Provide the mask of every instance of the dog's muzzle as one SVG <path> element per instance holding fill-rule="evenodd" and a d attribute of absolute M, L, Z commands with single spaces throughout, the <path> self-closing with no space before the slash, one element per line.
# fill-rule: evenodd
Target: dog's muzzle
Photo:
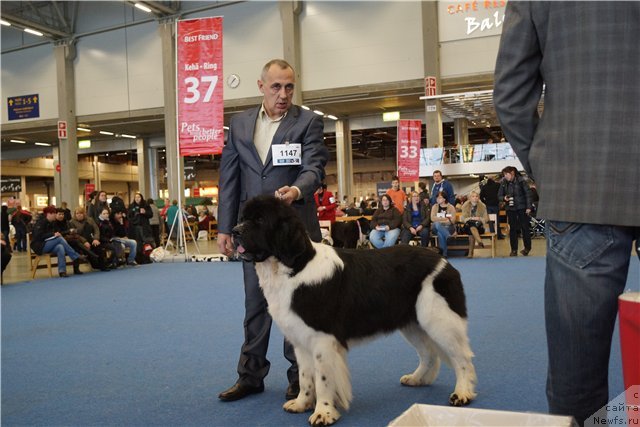
<path fill-rule="evenodd" d="M 234 249 L 241 258 L 247 261 L 252 261 L 254 257 L 247 253 L 245 248 L 242 242 L 242 237 L 243 225 L 242 223 L 235 226 L 232 230 L 232 237 Z"/>

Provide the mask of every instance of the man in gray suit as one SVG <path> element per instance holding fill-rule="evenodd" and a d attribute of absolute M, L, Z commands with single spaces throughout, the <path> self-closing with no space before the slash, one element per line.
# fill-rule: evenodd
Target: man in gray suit
<path fill-rule="evenodd" d="M 284 60 L 272 60 L 264 66 L 258 85 L 260 92 L 264 95 L 262 105 L 237 114 L 231 120 L 227 143 L 223 150 L 220 171 L 218 221 L 218 244 L 221 252 L 230 256 L 233 252 L 231 231 L 236 224 L 246 201 L 256 196 L 266 194 L 275 195 L 295 207 L 303 220 L 312 240 L 320 242 L 321 236 L 313 194 L 324 178 L 324 169 L 328 159 L 328 153 L 323 140 L 323 118 L 292 104 L 295 80 L 294 69 Z M 234 401 L 264 390 L 264 378 L 268 373 L 270 364 L 266 357 L 272 320 L 267 310 L 267 304 L 260 288 L 253 263 L 243 262 L 245 293 L 245 316 L 244 325 L 245 337 L 238 366 L 238 380 L 233 386 L 219 395 L 222 401 Z M 289 384 L 286 395 L 287 399 L 296 398 L 299 389 L 298 372 L 293 347 L 285 340 L 285 356 L 292 364 L 287 373 Z"/>
<path fill-rule="evenodd" d="M 547 396 L 551 413 L 572 415 L 581 423 L 608 402 L 608 362 L 617 309 L 617 298 L 625 288 L 633 241 L 640 236 L 640 217 L 638 210 L 640 195 L 640 50 L 638 42 L 640 31 L 640 2 L 536 2 L 510 1 L 507 6 L 495 76 L 494 102 L 503 130 L 527 172 L 535 179 L 540 195 L 539 216 L 547 220 L 547 256 L 545 290 L 545 309 L 549 362 L 547 381 Z M 545 84 L 543 116 L 539 117 L 537 107 Z"/>

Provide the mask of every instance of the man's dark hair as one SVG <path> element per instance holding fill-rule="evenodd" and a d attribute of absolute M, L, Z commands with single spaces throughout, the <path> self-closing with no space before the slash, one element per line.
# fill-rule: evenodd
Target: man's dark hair
<path fill-rule="evenodd" d="M 392 181 L 400 181 L 398 176 L 397 175 L 393 175 L 395 176 L 392 176 Z"/>

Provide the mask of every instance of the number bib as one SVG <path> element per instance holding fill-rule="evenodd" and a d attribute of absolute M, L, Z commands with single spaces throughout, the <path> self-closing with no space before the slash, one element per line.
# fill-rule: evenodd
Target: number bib
<path fill-rule="evenodd" d="M 301 144 L 297 143 L 288 143 L 286 144 L 276 144 L 272 145 L 272 157 L 274 166 L 280 166 L 301 165 Z"/>

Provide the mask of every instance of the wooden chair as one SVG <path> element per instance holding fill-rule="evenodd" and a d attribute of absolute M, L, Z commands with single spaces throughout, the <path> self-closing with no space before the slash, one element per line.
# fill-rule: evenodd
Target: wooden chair
<path fill-rule="evenodd" d="M 32 233 L 27 233 L 27 245 L 29 253 L 30 259 L 31 278 L 34 279 L 38 268 L 48 268 L 49 277 L 53 277 L 52 266 L 52 261 L 51 259 L 53 255 L 57 259 L 56 254 L 46 253 L 39 255 L 32 251 L 30 243 L 31 241 Z M 41 266 L 39 262 L 44 260 L 46 264 Z"/>
<path fill-rule="evenodd" d="M 209 225 L 208 236 L 210 241 L 211 240 L 216 239 L 218 235 L 217 222 L 216 220 L 210 220 Z"/>

